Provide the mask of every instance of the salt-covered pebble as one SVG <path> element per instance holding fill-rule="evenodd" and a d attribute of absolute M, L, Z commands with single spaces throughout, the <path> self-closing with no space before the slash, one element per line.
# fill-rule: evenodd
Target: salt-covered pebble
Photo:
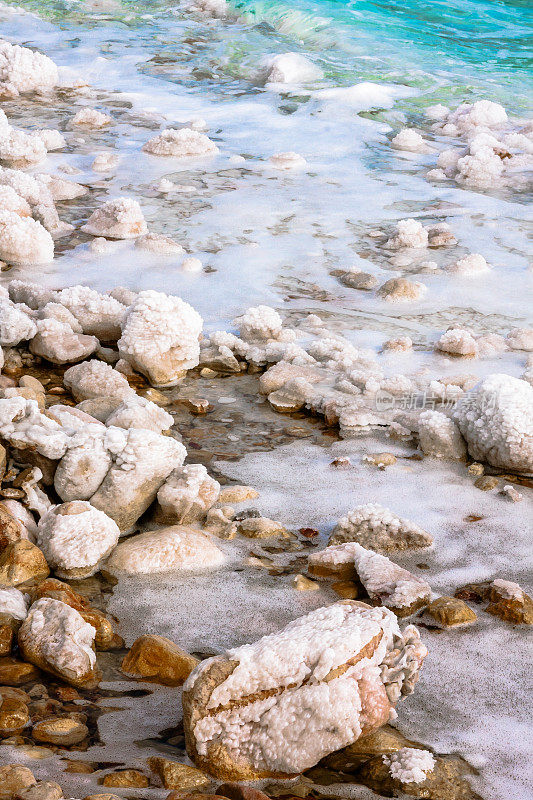
<path fill-rule="evenodd" d="M 431 535 L 414 523 L 401 518 L 379 504 L 368 503 L 357 507 L 339 520 L 329 540 L 329 544 L 340 544 L 346 542 L 357 542 L 363 546 L 381 552 L 388 552 L 429 547 L 434 543 Z"/>
<path fill-rule="evenodd" d="M 95 109 L 89 107 L 85 107 L 77 111 L 70 121 L 70 126 L 79 127 L 90 129 L 100 129 L 108 126 L 114 121 L 111 117 Z"/>
<path fill-rule="evenodd" d="M 93 212 L 86 223 L 82 226 L 81 230 L 92 235 L 120 239 L 131 239 L 147 234 L 147 226 L 140 205 L 136 200 L 122 197 L 114 200 L 109 200 Z"/>
<path fill-rule="evenodd" d="M 153 155 L 165 157 L 190 158 L 216 154 L 219 148 L 204 134 L 189 128 L 182 128 L 178 130 L 174 129 L 167 129 L 157 136 L 149 140 L 143 147 L 144 151 Z"/>

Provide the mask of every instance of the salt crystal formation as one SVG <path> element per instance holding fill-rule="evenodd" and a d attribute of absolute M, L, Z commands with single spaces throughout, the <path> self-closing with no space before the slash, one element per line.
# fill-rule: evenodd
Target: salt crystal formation
<path fill-rule="evenodd" d="M 220 484 L 208 475 L 205 465 L 193 464 L 173 472 L 159 490 L 157 496 L 158 503 L 165 518 L 169 521 L 174 521 L 184 524 L 204 519 L 207 512 L 217 500 L 220 492 Z"/>
<path fill-rule="evenodd" d="M 429 456 L 460 460 L 466 458 L 466 446 L 458 426 L 454 421 L 441 412 L 428 409 L 420 414 L 418 421 L 418 429 L 420 448 L 425 454 Z"/>
<path fill-rule="evenodd" d="M 389 769 L 391 777 L 403 784 L 416 784 L 423 783 L 426 779 L 428 773 L 432 772 L 436 764 L 435 757 L 427 750 L 411 748 L 405 747 L 390 755 L 383 756 L 383 762 Z"/>
<path fill-rule="evenodd" d="M 350 744 L 384 724 L 393 714 L 382 675 L 382 666 L 391 652 L 406 656 L 406 645 L 392 612 L 352 601 L 344 601 L 317 610 L 291 623 L 282 631 L 204 661 L 191 673 L 184 686 L 183 701 L 185 734 L 188 753 L 198 766 L 219 779 L 242 780 L 293 775 L 311 767 L 326 755 Z M 414 681 L 427 650 L 419 643 L 412 677 Z"/>
<path fill-rule="evenodd" d="M 111 117 L 95 109 L 85 107 L 77 112 L 69 123 L 73 126 L 78 127 L 98 129 L 109 126 L 114 121 Z"/>
<path fill-rule="evenodd" d="M 50 263 L 54 256 L 54 243 L 48 231 L 38 222 L 28 216 L 22 217 L 12 211 L 0 211 L 0 259 L 8 263 L 18 265 L 34 265 Z"/>
<path fill-rule="evenodd" d="M 291 170 L 305 167 L 307 163 L 305 159 L 299 154 L 292 151 L 274 154 L 270 159 L 270 163 L 279 170 Z"/>
<path fill-rule="evenodd" d="M 297 53 L 290 52 L 266 57 L 262 62 L 261 67 L 256 76 L 256 80 L 260 83 L 264 84 L 273 83 L 287 84 L 306 83 L 314 82 L 323 78 L 323 71 L 307 58 Z"/>
<path fill-rule="evenodd" d="M 397 516 L 379 504 L 370 503 L 365 505 L 359 506 L 340 519 L 329 540 L 329 544 L 340 544 L 346 542 L 357 542 L 364 547 L 381 552 L 391 552 L 430 547 L 433 543 L 432 537 L 416 524 Z"/>
<path fill-rule="evenodd" d="M 133 368 L 146 375 L 153 385 L 164 386 L 174 385 L 186 370 L 197 365 L 199 361 L 199 338 L 202 327 L 202 319 L 192 307 L 179 298 L 148 290 L 140 292 L 125 314 L 122 324 L 122 335 L 118 343 L 120 356 L 131 364 Z"/>
<path fill-rule="evenodd" d="M 93 212 L 86 223 L 82 226 L 81 230 L 96 236 L 108 237 L 114 239 L 132 239 L 147 233 L 147 226 L 139 202 L 130 198 L 120 198 L 106 201 L 103 206 Z"/>
<path fill-rule="evenodd" d="M 143 147 L 144 151 L 151 154 L 165 157 L 188 158 L 214 154 L 218 152 L 218 148 L 206 135 L 194 130 L 190 128 L 183 128 L 178 130 L 174 129 L 168 129 L 164 131 L 159 135 L 149 140 Z"/>
<path fill-rule="evenodd" d="M 470 455 L 477 460 L 485 461 L 496 467 L 524 472 L 533 472 L 533 387 L 527 382 L 505 374 L 492 374 L 485 378 L 473 389 L 460 399 L 455 409 L 453 416 L 467 442 Z"/>
<path fill-rule="evenodd" d="M 44 55 L 26 48 L 3 41 L 0 45 L 0 91 L 10 97 L 15 97 L 22 93 L 37 91 L 42 92 L 52 88 L 58 83 L 58 74 L 57 67 L 51 59 Z"/>
<path fill-rule="evenodd" d="M 410 128 L 404 128 L 392 140 L 392 145 L 395 149 L 418 153 L 424 153 L 431 152 L 431 150 L 428 146 L 419 132 Z"/>

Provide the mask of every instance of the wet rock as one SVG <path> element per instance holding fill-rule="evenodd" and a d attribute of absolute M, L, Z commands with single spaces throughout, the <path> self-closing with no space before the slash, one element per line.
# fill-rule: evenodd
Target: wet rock
<path fill-rule="evenodd" d="M 365 594 L 365 593 L 360 584 L 353 581 L 347 581 L 337 581 L 331 584 L 332 590 L 340 597 L 344 599 L 356 599 Z"/>
<path fill-rule="evenodd" d="M 404 747 L 414 745 L 399 731 L 389 725 L 384 726 L 366 736 L 360 737 L 356 742 L 341 750 L 328 756 L 321 761 L 320 765 L 342 773 L 352 773 L 372 757 L 384 755 L 400 750 Z"/>
<path fill-rule="evenodd" d="M 183 791 L 188 791 L 206 786 L 211 783 L 211 779 L 207 775 L 196 768 L 161 757 L 153 757 L 147 760 L 150 768 L 161 780 L 164 788 L 169 789 Z"/>
<path fill-rule="evenodd" d="M 225 487 L 220 490 L 219 499 L 219 503 L 236 504 L 257 498 L 259 494 L 253 487 L 241 485 L 236 485 L 234 486 Z"/>
<path fill-rule="evenodd" d="M 242 520 L 238 524 L 238 533 L 248 538 L 258 539 L 276 537 L 285 537 L 289 536 L 289 532 L 279 523 L 268 518 L 260 517 L 253 517 Z"/>
<path fill-rule="evenodd" d="M 1 502 L 0 504 L 0 547 L 5 547 L 10 542 L 18 541 L 21 537 L 21 528 L 19 523 L 15 518 Z"/>
<path fill-rule="evenodd" d="M 149 784 L 148 777 L 138 770 L 134 769 L 127 769 L 107 774 L 101 781 L 101 784 L 107 787 L 126 788 L 147 788 Z"/>
<path fill-rule="evenodd" d="M 483 491 L 490 491 L 494 489 L 499 485 L 499 479 L 493 476 L 481 476 L 474 481 L 474 485 L 479 489 Z"/>
<path fill-rule="evenodd" d="M 486 609 L 487 612 L 507 622 L 514 624 L 518 624 L 533 625 L 533 601 L 531 597 L 524 592 L 518 584 L 508 581 L 497 579 L 490 584 L 487 595 L 489 603 Z"/>
<path fill-rule="evenodd" d="M 366 455 L 363 460 L 376 466 L 383 471 L 386 467 L 391 466 L 395 464 L 397 460 L 393 454 L 388 452 L 383 453 L 371 454 Z"/>
<path fill-rule="evenodd" d="M 11 736 L 20 734 L 29 722 L 29 715 L 28 706 L 21 699 L 14 697 L 3 697 L 0 709 L 0 737 L 5 738 Z"/>
<path fill-rule="evenodd" d="M 33 728 L 32 735 L 35 741 L 48 743 L 61 746 L 69 746 L 80 743 L 88 736 L 89 732 L 87 726 L 77 720 L 67 717 L 55 717 L 38 722 Z"/>
<path fill-rule="evenodd" d="M 153 574 L 176 570 L 199 570 L 220 567 L 226 559 L 223 553 L 210 538 L 198 530 L 190 527 L 177 525 L 155 531 L 151 531 L 131 537 L 117 546 L 108 560 L 105 569 L 112 574 Z"/>
<path fill-rule="evenodd" d="M 7 545 L 0 554 L 0 586 L 17 586 L 31 580 L 39 580 L 48 576 L 49 570 L 45 557 L 39 548 L 27 540 L 22 539 Z"/>
<path fill-rule="evenodd" d="M 147 634 L 140 637 L 135 641 L 130 650 L 122 662 L 121 668 L 124 673 L 135 678 L 168 686 L 178 686 L 182 685 L 192 670 L 200 663 L 198 659 L 182 650 L 173 642 L 163 636 Z"/>
<path fill-rule="evenodd" d="M 219 785 L 216 790 L 217 795 L 229 798 L 229 800 L 269 800 L 268 795 L 256 788 L 238 783 L 234 782 L 230 782 Z"/>
<path fill-rule="evenodd" d="M 0 624 L 0 656 L 5 656 L 10 654 L 12 649 L 13 637 L 13 627 L 8 623 L 6 624 Z"/>
<path fill-rule="evenodd" d="M 21 790 L 16 793 L 14 800 L 60 800 L 63 796 L 63 792 L 60 786 L 56 782 L 50 781 L 39 781 L 34 785 Z"/>
<path fill-rule="evenodd" d="M 10 800 L 18 792 L 26 788 L 36 784 L 36 780 L 33 774 L 28 768 L 18 764 L 10 764 L 0 767 L 0 800 Z"/>
<path fill-rule="evenodd" d="M 442 596 L 431 602 L 424 611 L 424 616 L 427 616 L 441 628 L 446 628 L 470 625 L 477 620 L 477 615 L 464 601 L 457 598 Z"/>
<path fill-rule="evenodd" d="M 377 286 L 378 282 L 377 278 L 370 273 L 362 271 L 357 271 L 351 272 L 351 271 L 343 274 L 340 278 L 341 283 L 347 287 L 359 290 L 364 290 L 368 291 L 373 289 Z"/>
<path fill-rule="evenodd" d="M 5 685 L 14 687 L 23 685 L 38 678 L 40 673 L 38 669 L 33 664 L 17 660 L 11 657 L 0 658 L 0 683 Z"/>
<path fill-rule="evenodd" d="M 292 583 L 293 588 L 299 591 L 317 591 L 320 587 L 318 583 L 307 578 L 303 574 L 298 574 L 294 576 Z"/>

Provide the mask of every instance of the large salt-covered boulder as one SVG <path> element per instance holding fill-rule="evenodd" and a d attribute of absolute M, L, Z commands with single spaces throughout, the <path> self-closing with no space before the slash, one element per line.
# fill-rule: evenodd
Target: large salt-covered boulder
<path fill-rule="evenodd" d="M 106 570 L 114 574 L 148 574 L 161 573 L 178 570 L 196 571 L 220 567 L 225 561 L 225 555 L 210 538 L 199 530 L 187 526 L 177 525 L 155 531 L 151 531 L 131 537 L 117 546 L 107 561 Z"/>
<path fill-rule="evenodd" d="M 37 320 L 37 333 L 30 343 L 30 351 L 35 354 L 55 364 L 65 364 L 78 362 L 84 360 L 94 353 L 99 346 L 99 342 L 96 337 L 75 333 L 68 324 L 52 318 Z"/>
<path fill-rule="evenodd" d="M 142 428 L 154 431 L 160 433 L 171 428 L 174 421 L 172 416 L 167 412 L 151 401 L 138 395 L 134 395 L 127 397 L 116 407 L 106 419 L 106 425 L 124 428 Z"/>
<path fill-rule="evenodd" d="M 78 611 L 61 601 L 50 598 L 41 598 L 32 605 L 28 614 L 19 631 L 18 640 L 22 656 L 27 661 L 75 686 L 89 688 L 97 685 L 100 675 L 96 666 L 96 658 L 94 650 L 95 628 L 86 622 Z"/>
<path fill-rule="evenodd" d="M 75 500 L 54 507 L 42 517 L 38 525 L 37 542 L 45 556 L 49 565 L 60 578 L 81 579 L 95 574 L 103 561 L 117 544 L 120 532 L 116 523 L 103 512 L 95 508 L 87 501 Z"/>
<path fill-rule="evenodd" d="M 88 219 L 87 223 L 82 226 L 81 230 L 95 236 L 117 239 L 132 239 L 147 233 L 147 226 L 139 202 L 130 198 L 119 198 L 106 201 L 101 208 L 95 210 Z"/>
<path fill-rule="evenodd" d="M 83 333 L 94 336 L 103 341 L 115 341 L 119 338 L 121 331 L 120 326 L 126 307 L 113 297 L 107 294 L 101 294 L 87 286 L 76 285 L 64 289 L 57 293 L 57 302 L 64 306 L 76 319 L 81 326 Z"/>
<path fill-rule="evenodd" d="M 10 264 L 21 265 L 34 265 L 51 263 L 54 256 L 54 244 L 50 234 L 41 223 L 29 217 L 22 217 L 12 211 L 0 211 L 0 259 Z"/>
<path fill-rule="evenodd" d="M 395 713 L 387 691 L 389 663 L 400 655 L 404 666 L 395 672 L 398 695 L 411 691 L 426 651 L 412 625 L 401 635 L 395 615 L 387 609 L 371 607 L 354 601 L 343 601 L 315 611 L 289 624 L 284 630 L 202 662 L 190 675 L 184 686 L 183 699 L 185 737 L 188 753 L 198 766 L 219 779 L 240 780 L 289 777 L 311 767 L 328 754 L 347 746 L 386 723 Z"/>
<path fill-rule="evenodd" d="M 20 93 L 36 91 L 44 91 L 52 88 L 58 83 L 58 69 L 51 59 L 40 53 L 2 40 L 0 44 L 0 92 L 15 97 Z"/>
<path fill-rule="evenodd" d="M 209 510 L 217 500 L 220 492 L 220 484 L 208 475 L 205 465 L 193 464 L 173 472 L 158 491 L 157 498 L 162 514 L 166 520 L 182 523 L 188 523 L 203 519 Z"/>
<path fill-rule="evenodd" d="M 0 345 L 7 347 L 13 346 L 18 344 L 22 341 L 33 338 L 37 330 L 35 322 L 32 319 L 24 310 L 24 309 L 13 303 L 8 298 L 0 297 Z"/>
<path fill-rule="evenodd" d="M 466 446 L 458 426 L 454 421 L 441 412 L 428 409 L 420 414 L 418 421 L 418 429 L 420 448 L 427 456 L 439 457 L 459 460 L 466 457 Z"/>
<path fill-rule="evenodd" d="M 147 509 L 154 500 L 160 487 L 172 471 L 182 465 L 186 455 L 185 447 L 174 438 L 162 435 L 150 430 L 133 428 L 126 430 L 119 428 L 107 428 L 106 445 L 113 458 L 113 463 L 96 492 L 90 499 L 92 505 L 100 509 L 117 522 L 121 532 L 127 531 Z"/>
<path fill-rule="evenodd" d="M 0 160 L 4 165 L 19 168 L 23 168 L 35 165 L 46 158 L 47 154 L 47 150 L 42 138 L 35 134 L 27 134 L 23 131 L 10 128 L 7 135 L 0 138 Z"/>
<path fill-rule="evenodd" d="M 98 489 L 110 469 L 113 462 L 111 453 L 106 446 L 106 435 L 103 426 L 92 424 L 86 425 L 70 439 L 68 450 L 57 465 L 54 477 L 54 487 L 59 496 L 63 501 L 80 500 L 89 500 Z M 52 414 L 56 407 L 52 407 Z"/>
<path fill-rule="evenodd" d="M 485 378 L 458 401 L 453 416 L 467 442 L 470 455 L 477 460 L 485 461 L 496 467 L 524 472 L 533 472 L 533 387 L 526 381 L 504 374 L 492 374 Z"/>
<path fill-rule="evenodd" d="M 202 318 L 190 305 L 179 298 L 151 290 L 140 292 L 126 312 L 122 324 L 122 335 L 118 343 L 120 356 L 148 378 L 153 385 L 162 386 L 174 386 L 186 370 L 199 365 L 199 338 L 202 328 Z"/>
<path fill-rule="evenodd" d="M 40 412 L 36 401 L 22 397 L 14 397 L 6 399 L 0 399 L 0 437 L 9 441 L 12 446 L 21 449 L 27 448 L 33 450 L 48 459 L 60 459 L 66 451 L 68 446 L 68 437 L 57 421 Z"/>
<path fill-rule="evenodd" d="M 430 547 L 433 542 L 431 535 L 414 523 L 396 515 L 388 509 L 378 504 L 370 503 L 357 507 L 341 518 L 333 531 L 329 540 L 329 544 L 341 544 L 347 542 L 357 542 L 364 547 L 381 552 L 391 552 Z"/>
<path fill-rule="evenodd" d="M 80 402 L 84 400 L 99 397 L 111 397 L 117 401 L 117 405 L 124 399 L 135 394 L 134 390 L 130 387 L 125 376 L 104 362 L 95 359 L 90 361 L 83 362 L 68 369 L 64 374 L 64 384 L 71 392 L 76 401 Z"/>

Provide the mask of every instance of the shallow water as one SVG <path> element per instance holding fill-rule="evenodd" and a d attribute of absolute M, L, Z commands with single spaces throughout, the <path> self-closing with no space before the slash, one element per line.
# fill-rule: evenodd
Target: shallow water
<path fill-rule="evenodd" d="M 61 218 L 77 226 L 73 235 L 57 242 L 55 262 L 43 268 L 14 268 L 0 275 L 3 283 L 20 276 L 56 287 L 82 282 L 103 290 L 121 284 L 137 289 L 153 288 L 180 295 L 201 312 L 207 331 L 230 326 L 232 319 L 250 305 L 271 304 L 291 323 L 311 311 L 356 344 L 378 350 L 391 335 L 409 334 L 416 345 L 411 354 L 387 356 L 385 370 L 411 374 L 426 367 L 434 376 L 501 371 L 520 376 L 526 355 L 518 350 L 483 360 L 454 359 L 433 353 L 433 342 L 452 323 L 504 334 L 514 325 L 530 325 L 533 273 L 528 267 L 527 196 L 507 190 L 479 191 L 452 183 L 432 184 L 424 178 L 435 157 L 392 150 L 389 139 L 405 125 L 418 127 L 435 146 L 445 141 L 431 131 L 422 109 L 439 101 L 451 106 L 485 97 L 503 103 L 514 118 L 525 118 L 532 107 L 527 3 L 456 0 L 449 2 L 242 2 L 228 20 L 208 20 L 167 2 L 27 0 L 12 9 L 0 4 L 0 28 L 5 38 L 42 49 L 61 66 L 64 79 L 82 76 L 94 92 L 80 102 L 110 113 L 116 122 L 106 132 L 69 132 L 72 97 L 2 103 L 12 122 L 26 128 L 47 126 L 64 130 L 69 146 L 33 170 L 54 172 L 67 165 L 80 171 L 72 177 L 93 189 L 87 197 L 59 204 Z M 205 462 L 219 478 L 248 482 L 262 493 L 253 507 L 291 527 L 317 526 L 323 540 L 339 516 L 358 503 L 376 500 L 431 530 L 438 544 L 423 573 L 435 591 L 449 594 L 461 583 L 499 575 L 522 583 L 526 578 L 532 498 L 512 506 L 496 494 L 476 491 L 463 466 L 411 461 L 412 451 L 372 437 L 325 447 L 338 437 L 315 420 L 287 420 L 257 401 L 257 379 L 248 376 L 184 386 L 180 398 L 201 393 L 217 410 L 205 419 L 177 413 L 176 422 L 193 461 Z M 440 752 L 459 752 L 482 770 L 476 787 L 485 798 L 528 800 L 526 719 L 521 704 L 525 635 L 480 616 L 480 622 L 467 632 L 428 635 L 431 654 L 417 692 L 400 711 L 400 728 Z M 255 569 L 234 573 L 230 567 L 212 581 L 203 577 L 187 582 L 175 577 L 121 581 L 110 604 L 129 643 L 147 629 L 173 637 L 185 647 L 207 653 L 254 637 L 332 598 L 326 591 L 295 596 L 288 575 L 277 579 Z M 156 257 L 119 242 L 105 255 L 95 256 L 79 226 L 105 197 L 126 195 L 139 199 L 151 230 L 171 235 L 202 261 L 205 270 L 192 276 L 181 271 L 181 258 Z M 395 221 L 407 217 L 450 224 L 459 244 L 430 254 L 440 268 L 469 252 L 481 252 L 494 269 L 487 275 L 464 279 L 442 271 L 420 273 L 416 263 L 395 269 L 369 230 L 392 231 Z M 149 156 L 139 149 L 160 127 L 202 117 L 221 154 L 185 164 Z M 263 55 L 300 51 L 324 70 L 324 79 L 309 88 L 264 89 L 252 77 Z M 336 271 L 355 267 L 370 271 L 381 281 L 404 273 L 428 285 L 424 298 L 408 305 L 393 305 L 340 284 Z M 177 718 L 179 698 L 163 689 L 130 712 L 140 740 L 154 734 Z M 118 715 L 109 715 L 100 725 L 108 757 L 140 759 Z M 304 155 L 308 167 L 286 175 L 267 163 L 272 153 L 291 149 Z M 383 473 L 359 465 L 365 452 L 396 451 L 399 464 Z M 96 152 L 117 152 L 120 165 L 107 175 L 90 170 Z M 357 465 L 354 472 L 332 474 L 328 466 L 334 455 L 349 455 Z M 163 176 L 190 188 L 165 196 L 153 188 Z M 468 514 L 481 513 L 484 520 L 474 528 L 464 522 Z M 356 95 L 337 90 L 368 82 Z"/>

